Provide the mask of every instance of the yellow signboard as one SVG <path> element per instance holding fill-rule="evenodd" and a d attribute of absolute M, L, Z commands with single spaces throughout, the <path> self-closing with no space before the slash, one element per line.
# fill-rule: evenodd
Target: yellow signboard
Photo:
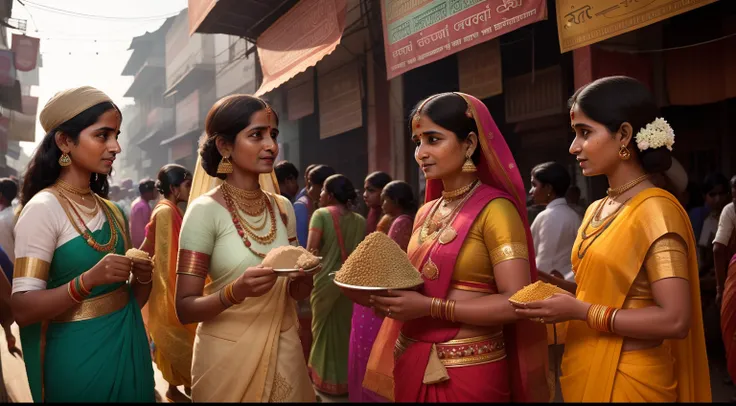
<path fill-rule="evenodd" d="M 671 17 L 717 1 L 718 0 L 556 0 L 559 40 L 562 53 L 607 39 L 664 20 Z"/>

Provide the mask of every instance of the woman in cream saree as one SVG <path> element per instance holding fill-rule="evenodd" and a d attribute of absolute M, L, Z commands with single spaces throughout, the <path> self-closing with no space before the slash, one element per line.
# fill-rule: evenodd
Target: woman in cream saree
<path fill-rule="evenodd" d="M 177 270 L 177 314 L 183 323 L 200 322 L 195 338 L 192 365 L 192 402 L 299 402 L 315 400 L 299 340 L 294 298 L 306 297 L 311 288 L 311 277 L 304 276 L 291 280 L 276 276 L 272 269 L 260 267 L 263 258 L 272 248 L 297 243 L 294 212 L 288 200 L 278 195 L 275 184 L 266 185 L 263 181 L 275 180 L 271 173 L 278 147 L 276 142 L 278 119 L 269 106 L 260 99 L 245 95 L 233 95 L 220 100 L 211 109 L 206 125 L 208 135 L 200 150 L 200 161 L 195 173 L 191 201 L 183 221 Z M 226 179 L 220 186 L 199 197 L 198 193 L 217 183 L 204 173 Z"/>

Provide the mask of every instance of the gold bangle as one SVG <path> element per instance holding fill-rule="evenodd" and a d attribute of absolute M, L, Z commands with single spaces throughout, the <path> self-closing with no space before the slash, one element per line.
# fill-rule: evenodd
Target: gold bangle
<path fill-rule="evenodd" d="M 613 312 L 612 316 L 611 316 L 609 329 L 611 333 L 615 334 L 614 324 L 615 318 L 619 310 L 620 309 L 615 309 Z"/>
<path fill-rule="evenodd" d="M 73 291 L 73 287 L 74 279 L 67 284 L 67 286 L 68 294 L 73 301 L 78 304 L 82 301 L 75 296 L 75 292 Z"/>
<path fill-rule="evenodd" d="M 449 301 L 448 310 L 448 320 L 454 323 L 456 321 L 455 318 L 455 312 L 454 314 L 456 302 L 455 300 L 451 300 Z"/>
<path fill-rule="evenodd" d="M 238 300 L 235 296 L 233 290 L 234 285 L 234 281 L 233 281 L 226 286 L 226 294 L 228 295 L 228 299 L 235 305 L 240 304 L 246 299 Z"/>
<path fill-rule="evenodd" d="M 141 281 L 140 280 L 137 276 L 136 278 L 136 281 L 140 284 L 145 285 L 150 284 L 152 281 L 152 274 L 148 281 L 145 282 Z"/>
<path fill-rule="evenodd" d="M 437 298 L 432 298 L 431 304 L 430 307 L 430 317 L 435 319 L 438 318 L 438 304 L 442 303 L 441 302 L 441 299 Z"/>
<path fill-rule="evenodd" d="M 225 288 L 224 288 L 219 291 L 218 295 L 221 302 L 225 307 L 226 308 L 228 308 L 232 306 L 233 304 L 229 302 L 225 294 Z"/>
<path fill-rule="evenodd" d="M 83 277 L 84 273 L 83 273 L 78 277 L 79 279 L 79 283 L 81 292 L 80 293 L 85 296 L 87 296 L 91 294 L 91 290 L 86 288 L 86 287 L 83 282 Z"/>

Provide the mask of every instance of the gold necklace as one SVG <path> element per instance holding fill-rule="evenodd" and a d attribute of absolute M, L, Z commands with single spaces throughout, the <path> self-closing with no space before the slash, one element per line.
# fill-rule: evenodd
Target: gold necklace
<path fill-rule="evenodd" d="M 442 196 L 445 201 L 450 201 L 459 199 L 472 189 L 478 181 L 476 180 L 469 184 L 460 188 L 450 191 L 443 191 Z"/>
<path fill-rule="evenodd" d="M 256 217 L 264 213 L 266 209 L 266 194 L 260 189 L 254 191 L 250 191 L 238 188 L 225 182 L 222 186 L 223 188 L 234 201 L 238 203 L 238 207 L 251 217 Z"/>
<path fill-rule="evenodd" d="M 612 198 L 618 197 L 619 196 L 636 186 L 646 180 L 649 176 L 649 174 L 645 174 L 619 187 L 615 188 L 607 188 L 607 195 Z"/>
<path fill-rule="evenodd" d="M 230 193 L 230 188 L 222 188 L 221 190 L 232 220 L 239 235 L 248 249 L 259 257 L 265 257 L 265 254 L 259 253 L 252 249 L 250 239 L 255 241 L 262 245 L 267 245 L 273 242 L 276 237 L 276 219 L 275 212 L 269 201 L 266 205 L 271 222 L 270 232 L 264 236 L 257 235 L 251 228 L 240 213 L 241 207 L 238 207 L 237 203 Z"/>
<path fill-rule="evenodd" d="M 424 221 L 421 227 L 419 237 L 419 243 L 422 244 L 428 239 L 432 240 L 437 238 L 454 220 L 466 202 L 473 193 L 480 183 L 476 182 L 471 189 L 467 191 L 455 208 L 446 216 L 444 216 L 439 219 L 434 219 L 435 214 L 440 206 L 444 203 L 444 199 L 436 204 Z"/>
<path fill-rule="evenodd" d="M 86 196 L 90 195 L 92 193 L 89 187 L 84 188 L 80 188 L 72 185 L 60 179 L 57 179 L 56 186 L 60 189 L 64 191 L 78 196 L 84 201 Z"/>
<path fill-rule="evenodd" d="M 80 214 L 71 203 L 71 199 L 59 191 L 59 195 L 65 200 L 67 204 L 61 204 L 64 211 L 76 232 L 81 235 L 88 245 L 96 251 L 109 253 L 114 252 L 117 246 L 118 236 L 117 229 L 122 229 L 109 208 L 102 202 L 98 202 L 101 206 L 106 218 L 111 234 L 110 239 L 107 243 L 103 244 L 95 240 L 93 236 L 93 232 L 87 226 Z M 77 221 L 82 225 L 83 229 L 78 225 Z M 75 214 L 72 216 L 69 209 Z"/>

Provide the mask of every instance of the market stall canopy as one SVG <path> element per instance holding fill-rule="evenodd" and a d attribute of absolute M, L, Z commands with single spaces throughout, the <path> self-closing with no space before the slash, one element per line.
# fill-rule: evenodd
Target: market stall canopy
<path fill-rule="evenodd" d="M 225 34 L 243 37 L 253 42 L 281 16 L 283 15 L 299 2 L 298 0 L 188 0 L 189 16 L 189 33 Z"/>

